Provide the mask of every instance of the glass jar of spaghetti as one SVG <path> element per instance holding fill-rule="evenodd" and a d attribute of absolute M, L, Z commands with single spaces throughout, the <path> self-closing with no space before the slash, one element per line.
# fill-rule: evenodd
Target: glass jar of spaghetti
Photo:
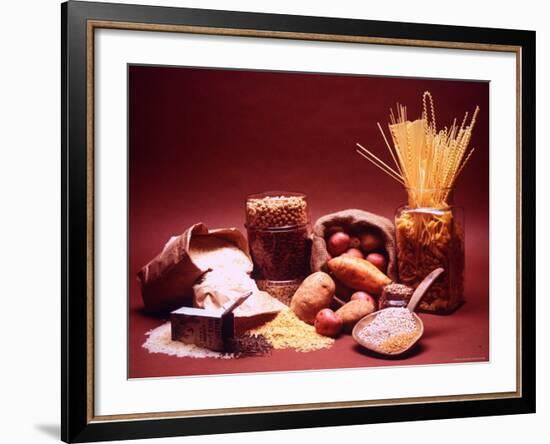
<path fill-rule="evenodd" d="M 419 305 L 419 310 L 438 313 L 451 313 L 464 301 L 464 246 L 463 213 L 462 208 L 450 205 L 450 189 L 435 189 L 427 190 L 407 189 L 409 196 L 409 204 L 398 209 L 395 217 L 398 269 L 400 282 L 415 288 L 434 268 L 443 267 L 445 272 L 438 281 L 434 283 Z"/>

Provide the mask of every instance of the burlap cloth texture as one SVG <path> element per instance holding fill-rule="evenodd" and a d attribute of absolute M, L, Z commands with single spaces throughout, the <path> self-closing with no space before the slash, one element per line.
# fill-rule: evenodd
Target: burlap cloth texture
<path fill-rule="evenodd" d="M 312 272 L 319 271 L 325 271 L 326 262 L 330 259 L 325 239 L 325 233 L 329 228 L 337 226 L 342 227 L 347 234 L 358 235 L 367 231 L 370 231 L 378 235 L 383 241 L 383 249 L 382 253 L 386 255 L 388 261 L 387 274 L 393 281 L 397 281 L 397 268 L 396 253 L 395 232 L 393 223 L 388 219 L 382 216 L 358 209 L 348 209 L 323 216 L 316 221 L 313 228 L 312 241 L 312 251 L 310 264 Z"/>

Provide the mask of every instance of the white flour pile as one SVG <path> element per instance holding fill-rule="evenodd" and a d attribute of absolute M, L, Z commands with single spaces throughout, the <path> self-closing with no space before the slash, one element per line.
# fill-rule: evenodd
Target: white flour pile
<path fill-rule="evenodd" d="M 193 344 L 185 344 L 171 339 L 171 328 L 170 321 L 146 333 L 147 339 L 142 346 L 151 353 L 161 353 L 179 357 L 202 358 L 210 358 L 229 359 L 233 358 L 233 354 L 228 354 L 217 352 L 204 348 L 199 347 Z"/>
<path fill-rule="evenodd" d="M 275 313 L 287 307 L 269 294 L 259 290 L 255 281 L 249 276 L 253 268 L 253 264 L 249 257 L 239 248 L 230 242 L 213 236 L 196 236 L 190 240 L 189 254 L 196 266 L 203 270 L 208 270 L 193 287 L 195 296 L 194 304 L 198 307 L 218 311 L 248 292 L 253 292 L 251 296 L 233 312 L 236 317 L 250 317 L 260 314 Z"/>
<path fill-rule="evenodd" d="M 225 270 L 229 273 L 251 273 L 253 265 L 251 261 L 248 257 L 242 250 L 232 243 L 225 240 L 211 236 L 196 236 L 191 239 L 189 247 L 189 254 L 195 264 L 203 270 L 211 269 L 218 270 Z"/>

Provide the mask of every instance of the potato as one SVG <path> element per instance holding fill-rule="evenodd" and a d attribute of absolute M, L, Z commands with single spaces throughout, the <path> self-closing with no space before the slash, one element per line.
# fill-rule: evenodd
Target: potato
<path fill-rule="evenodd" d="M 343 255 L 348 256 L 362 258 L 364 258 L 364 256 L 362 252 L 357 248 L 350 248 L 344 253 L 343 254 Z"/>
<path fill-rule="evenodd" d="M 383 245 L 382 239 L 378 236 L 372 233 L 366 233 L 360 236 L 360 241 L 362 250 L 366 253 L 369 253 L 382 247 Z"/>
<path fill-rule="evenodd" d="M 344 329 L 345 331 L 350 332 L 358 321 L 364 317 L 372 313 L 376 310 L 376 306 L 371 301 L 355 299 L 348 302 L 334 313 L 342 320 Z"/>
<path fill-rule="evenodd" d="M 318 312 L 315 318 L 314 325 L 317 333 L 324 336 L 336 338 L 339 335 L 343 327 L 343 322 L 341 317 L 337 316 L 334 311 L 329 308 L 325 308 Z"/>
<path fill-rule="evenodd" d="M 385 272 L 387 263 L 385 258 L 382 254 L 376 253 L 371 253 L 367 255 L 366 260 L 370 262 L 383 272 Z"/>
<path fill-rule="evenodd" d="M 343 232 L 345 231 L 343 227 L 342 226 L 334 225 L 333 226 L 327 227 L 325 231 L 325 235 L 327 238 L 329 237 L 335 233 L 339 232 Z"/>
<path fill-rule="evenodd" d="M 338 256 L 342 254 L 349 249 L 350 245 L 350 239 L 349 235 L 343 232 L 337 232 L 332 235 L 328 240 L 327 244 L 328 252 L 333 256 Z"/>
<path fill-rule="evenodd" d="M 351 237 L 350 240 L 350 248 L 354 248 L 356 249 L 360 248 L 361 244 L 361 242 L 359 238 L 357 237 Z"/>
<path fill-rule="evenodd" d="M 364 259 L 348 256 L 340 256 L 330 260 L 327 265 L 331 273 L 340 281 L 348 287 L 357 290 L 362 290 L 372 294 L 377 295 L 382 292 L 383 287 L 391 283 L 391 279 L 382 272 L 376 266 Z"/>
<path fill-rule="evenodd" d="M 348 301 L 353 293 L 354 293 L 354 289 L 352 289 L 346 286 L 339 281 L 338 280 L 334 280 L 335 284 L 335 296 L 336 296 L 340 299 L 346 301 Z"/>
<path fill-rule="evenodd" d="M 375 308 L 376 310 L 377 304 L 377 303 L 373 296 L 363 291 L 357 291 L 352 294 L 350 300 L 363 300 L 368 302 L 372 304 Z"/>
<path fill-rule="evenodd" d="M 329 275 L 323 272 L 315 272 L 309 276 L 304 280 L 291 299 L 290 308 L 300 319 L 309 324 L 313 325 L 316 316 L 319 311 L 330 306 L 335 292 L 335 283 Z"/>

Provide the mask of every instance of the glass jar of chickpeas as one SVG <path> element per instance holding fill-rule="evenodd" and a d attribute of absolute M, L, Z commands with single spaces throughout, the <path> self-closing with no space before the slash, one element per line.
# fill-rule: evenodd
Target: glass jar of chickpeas
<path fill-rule="evenodd" d="M 309 272 L 309 261 L 311 248 L 310 233 L 310 222 L 308 202 L 305 193 L 282 192 L 267 192 L 248 196 L 245 203 L 246 225 L 250 250 L 254 265 L 254 277 L 259 280 L 280 281 L 287 281 L 297 279 L 303 279 Z"/>

